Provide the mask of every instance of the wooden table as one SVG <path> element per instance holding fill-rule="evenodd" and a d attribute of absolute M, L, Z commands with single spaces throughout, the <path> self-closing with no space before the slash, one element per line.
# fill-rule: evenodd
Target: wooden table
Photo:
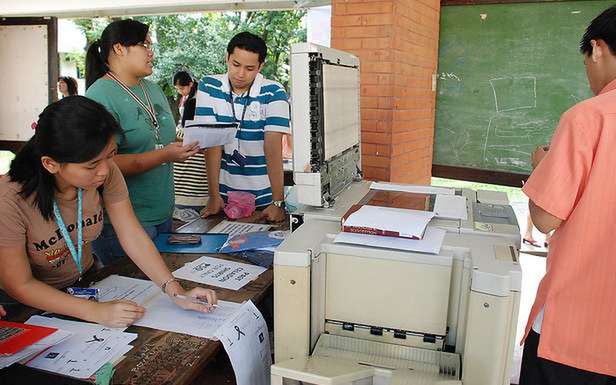
<path fill-rule="evenodd" d="M 222 348 L 222 344 L 216 341 L 175 333 L 134 326 L 130 326 L 126 332 L 138 333 L 139 337 L 132 343 L 134 347 L 116 367 L 112 384 L 149 385 L 187 385 L 193 382 Z M 257 305 L 272 289 L 274 271 L 270 268 L 256 279 L 237 291 L 213 287 L 217 292 L 219 299 L 228 301 L 239 302 L 251 300 Z M 144 279 L 145 275 L 128 258 L 117 262 L 83 278 L 82 283 L 87 286 L 91 282 L 96 282 L 112 274 Z M 36 380 L 28 380 L 23 376 L 31 374 L 34 370 L 17 365 L 0 372 L 0 384 L 41 384 Z M 172 272 L 187 263 L 194 260 L 204 254 L 163 254 L 164 258 Z M 8 317 L 13 321 L 22 322 L 41 311 L 24 306 L 12 310 Z M 77 382 L 56 376 L 59 382 L 45 381 L 45 385 L 60 384 L 72 384 Z M 208 254 L 217 258 L 250 263 L 235 257 L 219 254 Z M 182 281 L 182 285 L 187 289 L 196 286 L 194 282 Z"/>

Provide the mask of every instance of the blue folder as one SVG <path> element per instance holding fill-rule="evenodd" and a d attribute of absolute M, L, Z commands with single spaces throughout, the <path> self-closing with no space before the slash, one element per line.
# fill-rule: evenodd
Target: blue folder
<path fill-rule="evenodd" d="M 227 234 L 198 234 L 201 238 L 201 244 L 197 245 L 186 245 L 170 244 L 166 241 L 174 233 L 161 233 L 153 240 L 159 252 L 170 253 L 217 253 L 227 240 L 228 236 Z"/>

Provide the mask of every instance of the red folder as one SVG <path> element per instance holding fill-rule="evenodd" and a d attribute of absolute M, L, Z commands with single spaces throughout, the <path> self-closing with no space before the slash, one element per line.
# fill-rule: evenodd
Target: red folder
<path fill-rule="evenodd" d="M 53 328 L 31 325 L 0 320 L 0 330 L 4 327 L 9 327 L 22 329 L 18 333 L 0 341 L 0 354 L 5 355 L 9 355 L 14 354 L 26 347 L 35 343 L 58 330 Z"/>

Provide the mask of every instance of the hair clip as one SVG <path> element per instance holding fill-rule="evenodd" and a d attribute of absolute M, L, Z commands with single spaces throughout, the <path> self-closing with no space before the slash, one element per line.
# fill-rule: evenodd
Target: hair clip
<path fill-rule="evenodd" d="M 34 131 L 35 130 L 37 129 L 37 122 L 32 122 L 31 127 Z"/>

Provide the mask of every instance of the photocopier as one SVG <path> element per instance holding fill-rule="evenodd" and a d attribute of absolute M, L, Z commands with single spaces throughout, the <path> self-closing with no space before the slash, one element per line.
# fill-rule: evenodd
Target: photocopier
<path fill-rule="evenodd" d="M 293 231 L 276 251 L 274 259 L 274 364 L 271 368 L 272 384 L 425 385 L 433 384 L 504 385 L 509 383 L 520 297 L 521 271 L 518 259 L 520 232 L 515 215 L 504 193 L 385 183 L 371 184 L 361 179 L 359 60 L 352 54 L 308 43 L 293 45 L 291 53 L 291 98 L 293 137 L 293 171 L 299 205 L 293 216 Z M 435 217 L 427 225 L 447 230 L 438 254 L 334 242 L 334 238 L 341 232 L 341 218 L 351 206 L 359 202 L 374 188 L 438 196 L 444 194 L 465 197 L 465 214 L 459 218 Z"/>

